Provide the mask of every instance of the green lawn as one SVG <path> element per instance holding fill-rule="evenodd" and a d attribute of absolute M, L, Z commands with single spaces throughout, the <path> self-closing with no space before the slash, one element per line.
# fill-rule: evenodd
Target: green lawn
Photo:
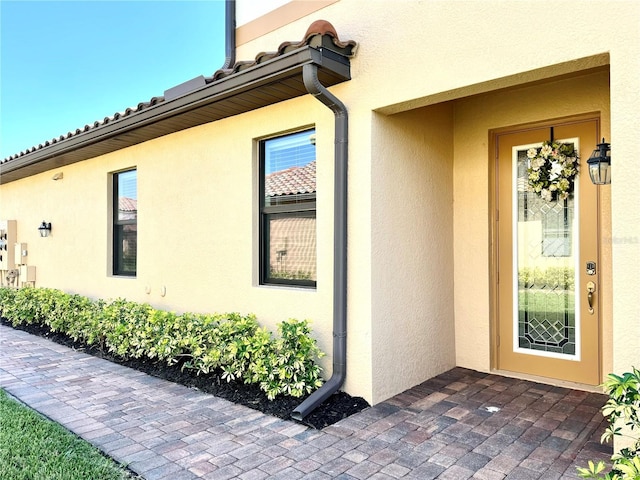
<path fill-rule="evenodd" d="M 62 427 L 8 397 L 6 393 L 0 389 L 0 480 L 105 480 L 130 478 L 129 473 L 88 443 L 69 432 Z"/>

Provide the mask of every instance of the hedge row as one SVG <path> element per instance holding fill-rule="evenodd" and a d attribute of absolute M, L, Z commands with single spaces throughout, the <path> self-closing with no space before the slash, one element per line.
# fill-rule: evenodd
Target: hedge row
<path fill-rule="evenodd" d="M 575 272 L 573 267 L 549 267 L 544 270 L 538 267 L 533 268 L 529 267 L 519 267 L 518 274 L 519 285 L 529 289 L 535 285 L 542 286 L 546 286 L 550 288 L 559 288 L 569 290 L 574 289 L 575 279 Z"/>
<path fill-rule="evenodd" d="M 222 372 L 222 376 L 229 381 L 239 379 L 247 383 L 258 384 L 271 400 L 281 393 L 298 397 L 319 387 L 322 383 L 316 359 L 324 355 L 311 337 L 308 321 L 289 320 L 278 325 L 279 336 L 275 337 L 265 328 L 260 327 L 254 315 L 185 313 L 180 315 L 120 298 L 113 300 L 94 300 L 75 294 L 70 294 L 54 289 L 27 287 L 20 289 L 0 288 L 0 315 L 13 325 L 30 324 L 45 325 L 55 332 L 61 332 L 88 345 L 96 345 L 125 359 L 144 357 L 172 365 L 182 361 L 185 368 L 193 369 L 199 373 Z"/>

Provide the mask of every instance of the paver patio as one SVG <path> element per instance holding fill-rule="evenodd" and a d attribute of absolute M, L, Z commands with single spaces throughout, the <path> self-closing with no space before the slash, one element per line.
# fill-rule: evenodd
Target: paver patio
<path fill-rule="evenodd" d="M 17 330 L 0 325 L 0 388 L 82 437 L 148 480 L 215 479 L 370 479 L 483 479 L 544 480 L 577 478 L 575 465 L 585 466 L 588 460 L 608 460 L 612 449 L 598 442 L 606 423 L 599 410 L 606 400 L 606 396 L 456 368 L 320 431 L 266 415 L 260 412 L 93 357 Z"/>

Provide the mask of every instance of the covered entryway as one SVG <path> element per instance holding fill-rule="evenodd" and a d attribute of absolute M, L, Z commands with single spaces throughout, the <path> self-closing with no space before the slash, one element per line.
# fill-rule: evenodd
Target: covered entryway
<path fill-rule="evenodd" d="M 584 165 L 601 137 L 610 138 L 608 68 L 602 68 L 467 96 L 399 112 L 385 110 L 375 116 L 371 133 L 372 153 L 372 264 L 372 352 L 374 404 L 454 366 L 536 380 L 552 384 L 572 383 L 575 388 L 600 384 L 603 373 L 612 371 L 611 244 L 606 241 L 611 231 L 610 188 L 593 186 Z M 524 195 L 526 165 L 521 164 L 518 178 L 518 161 L 529 150 L 553 138 L 575 146 L 583 165 L 572 200 L 546 205 L 536 196 Z M 592 295 L 593 315 L 589 310 L 587 284 L 594 283 Z M 596 264 L 594 276 L 587 273 L 587 262 Z"/>

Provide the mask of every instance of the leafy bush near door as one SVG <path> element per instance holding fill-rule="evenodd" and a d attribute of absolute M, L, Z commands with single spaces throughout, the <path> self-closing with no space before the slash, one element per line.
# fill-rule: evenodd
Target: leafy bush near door
<path fill-rule="evenodd" d="M 113 300 L 95 300 L 54 289 L 28 287 L 20 289 L 0 288 L 0 315 L 13 325 L 34 324 L 44 325 L 56 332 L 60 332 L 88 345 L 94 345 L 123 358 L 145 358 L 173 365 L 180 362 L 184 368 L 193 369 L 199 373 L 208 373 L 219 369 L 226 380 L 238 380 L 259 385 L 270 400 L 281 394 L 299 397 L 321 386 L 320 368 L 315 361 L 323 355 L 312 336 L 308 321 L 288 320 L 278 325 L 279 336 L 275 337 L 266 329 L 259 325 L 254 315 L 242 315 L 238 313 L 220 314 L 175 313 L 155 309 L 149 305 L 130 301 L 120 298 Z"/>
<path fill-rule="evenodd" d="M 621 375 L 610 374 L 607 381 L 603 384 L 605 392 L 609 395 L 609 399 L 602 409 L 603 415 L 608 418 L 609 426 L 601 438 L 602 442 L 609 441 L 615 436 L 626 436 L 631 445 L 622 449 L 612 457 L 612 466 L 611 471 L 605 473 L 606 465 L 602 462 L 594 463 L 590 461 L 587 468 L 578 468 L 578 474 L 583 478 L 609 480 L 640 480 L 640 371 L 633 367 L 632 372 L 628 372 Z"/>

